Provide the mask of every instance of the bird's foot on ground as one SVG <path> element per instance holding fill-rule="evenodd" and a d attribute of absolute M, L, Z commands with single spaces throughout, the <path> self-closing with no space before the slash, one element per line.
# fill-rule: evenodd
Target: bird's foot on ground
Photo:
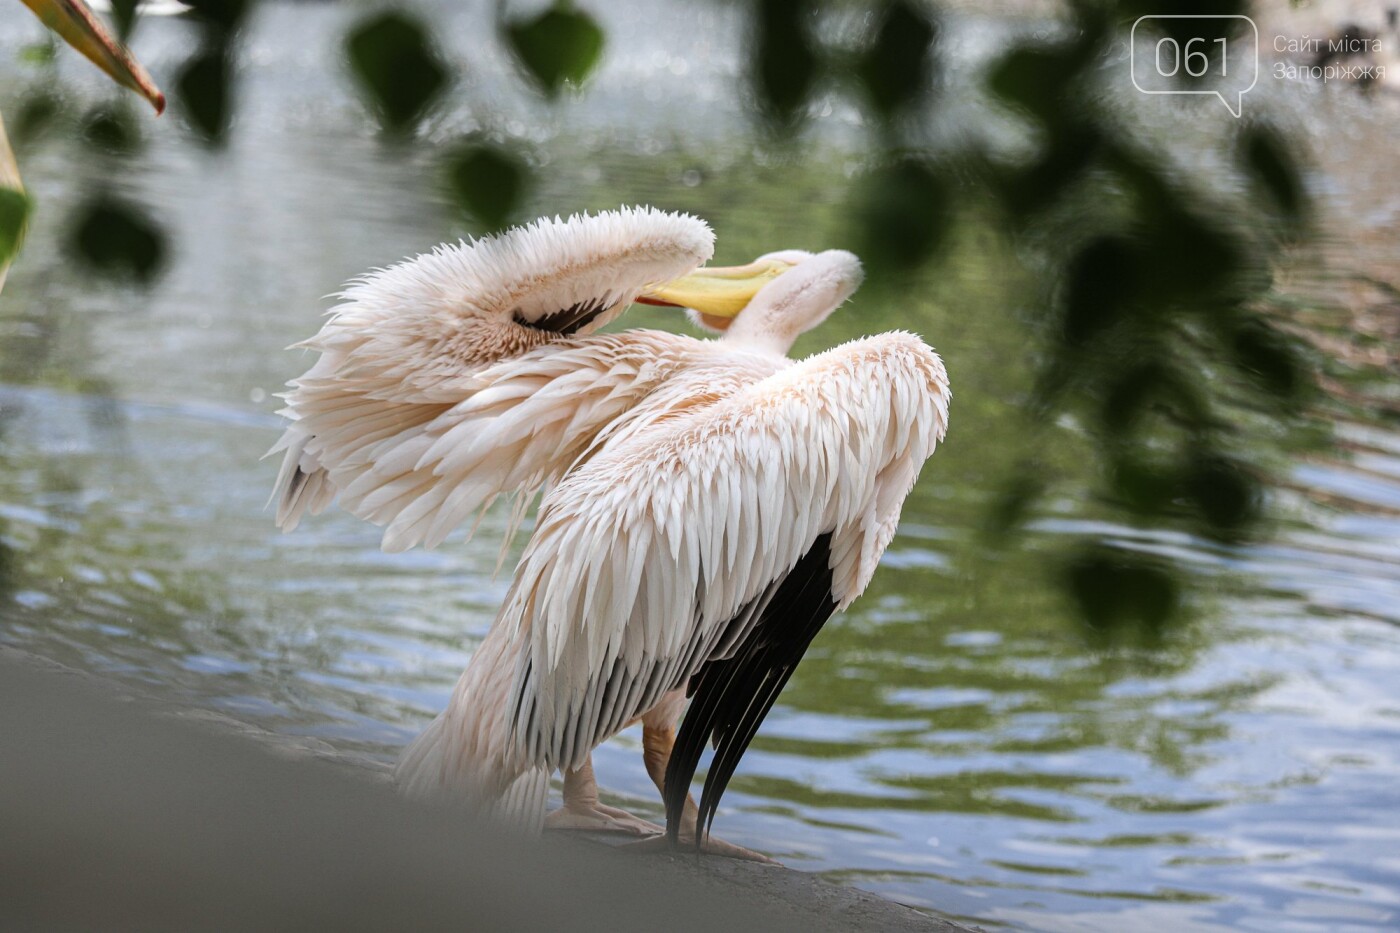
<path fill-rule="evenodd" d="M 708 835 L 699 850 L 705 854 L 775 865 L 780 863 L 765 855 Z M 694 852 L 696 848 L 693 836 L 681 835 L 673 847 L 664 836 L 639 840 L 620 847 L 623 851 L 634 853 L 676 852 L 681 853 Z"/>
<path fill-rule="evenodd" d="M 599 803 L 591 804 L 568 804 L 546 815 L 544 826 L 546 830 L 570 830 L 604 832 L 617 832 L 640 836 L 657 835 L 665 832 L 662 827 L 633 815 L 624 810 Z"/>

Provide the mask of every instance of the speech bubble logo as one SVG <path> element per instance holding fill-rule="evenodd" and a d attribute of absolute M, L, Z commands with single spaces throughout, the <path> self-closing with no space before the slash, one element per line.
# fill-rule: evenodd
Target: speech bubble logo
<path fill-rule="evenodd" d="M 1235 118 L 1242 115 L 1243 96 L 1257 84 L 1259 31 L 1251 17 L 1240 15 L 1164 15 L 1143 15 L 1134 22 L 1130 36 L 1130 67 L 1134 88 L 1145 94 L 1182 95 L 1215 95 Z"/>

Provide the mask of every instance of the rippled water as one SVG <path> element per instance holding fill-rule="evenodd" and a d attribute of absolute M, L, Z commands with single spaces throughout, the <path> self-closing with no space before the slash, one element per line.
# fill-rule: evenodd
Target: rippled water
<path fill-rule="evenodd" d="M 981 533 L 994 493 L 1026 451 L 1022 409 L 1030 349 L 1009 308 L 1019 273 L 995 245 L 967 243 L 912 295 L 864 294 L 798 347 L 806 353 L 865 332 L 903 326 L 922 332 L 947 358 L 956 394 L 949 441 L 925 470 L 882 568 L 864 599 L 825 629 L 758 736 L 726 798 L 716 831 L 800 867 L 982 925 L 1058 929 L 1363 929 L 1400 925 L 1400 401 L 1393 372 L 1400 203 L 1385 177 L 1400 135 L 1398 112 L 1336 88 L 1293 106 L 1305 132 L 1326 154 L 1311 181 L 1337 209 L 1334 246 L 1281 278 L 1280 288 L 1321 344 L 1345 355 L 1325 371 L 1336 449 L 1297 456 L 1269 543 L 1234 548 L 1151 529 L 1107 526 L 1092 503 L 1052 502 L 1022 548 L 993 549 Z M 324 296 L 349 276 L 458 234 L 431 183 L 431 148 L 388 150 L 374 141 L 328 58 L 348 10 L 324 5 L 267 6 L 247 46 L 240 120 L 228 150 L 210 153 L 182 139 L 172 121 L 148 124 L 143 155 L 96 164 L 57 142 L 22 156 L 42 213 L 0 304 L 0 641 L 260 723 L 388 760 L 440 706 L 503 595 L 492 532 L 430 553 L 380 554 L 377 530 L 333 513 L 280 537 L 263 507 L 276 467 L 259 459 L 278 433 L 273 392 L 308 361 L 281 348 L 317 329 Z M 675 7 L 643 29 L 615 11 L 613 56 L 583 106 L 553 113 L 516 95 L 500 61 L 471 45 L 472 15 L 455 13 L 446 43 L 470 63 L 461 94 L 516 115 L 503 130 L 533 140 L 546 182 L 531 204 L 550 213 L 644 201 L 702 213 L 719 231 L 721 261 L 740 261 L 777 246 L 845 246 L 840 197 L 860 125 L 836 100 L 801 166 L 751 152 L 733 83 L 736 22 L 721 9 Z M 1053 583 L 1055 547 L 1086 530 L 1181 559 L 1200 574 L 1193 620 L 1153 648 L 1090 649 Z M 72 275 L 61 254 L 62 220 L 87 183 L 110 171 L 169 225 L 177 250 L 168 274 L 152 293 L 119 290 Z M 629 807 L 655 817 L 661 812 L 640 761 L 639 735 L 628 732 L 598 751 L 600 779 Z M 36 34 L 18 15 L 0 25 L 0 106 L 8 111 L 26 78 L 13 53 Z M 160 79 L 177 61 L 186 26 L 148 21 L 138 44 Z M 1001 27 L 974 19 L 952 34 L 955 61 L 984 54 Z M 1068 427 L 1059 447 L 1032 452 L 1053 469 L 1071 469 L 1075 446 Z M 431 135 L 442 140 L 474 124 L 467 105 L 442 116 Z M 71 62 L 64 75 L 81 99 L 98 86 Z M 669 327 L 667 312 L 646 309 L 627 321 Z"/>

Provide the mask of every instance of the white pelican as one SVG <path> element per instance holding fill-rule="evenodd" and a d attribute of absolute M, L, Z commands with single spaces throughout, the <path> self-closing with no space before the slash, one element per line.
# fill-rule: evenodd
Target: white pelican
<path fill-rule="evenodd" d="M 844 251 L 774 253 L 744 267 L 697 269 L 712 253 L 712 234 L 701 220 L 644 208 L 535 224 L 474 243 L 446 246 L 352 283 L 321 332 L 303 345 L 322 354 L 311 370 L 289 384 L 284 462 L 276 484 L 277 522 L 286 529 L 332 502 L 385 528 L 382 546 L 391 551 L 437 543 L 502 494 L 515 497 L 512 531 L 537 491 L 546 494 L 500 613 L 458 682 L 446 710 L 407 748 L 396 773 L 409 794 L 457 793 L 498 815 L 538 827 L 553 769 L 565 772 L 564 806 L 545 821 L 551 827 L 654 832 L 661 828 L 598 802 L 590 760 L 593 747 L 640 718 L 647 770 L 665 799 L 668 835 L 725 854 L 762 857 L 706 836 L 719 799 L 748 743 L 820 626 L 862 593 L 895 529 L 902 503 L 946 428 L 949 393 L 944 364 L 922 340 L 902 331 L 861 339 L 796 363 L 785 356 L 795 339 L 848 299 L 863 278 L 858 259 Z M 686 307 L 722 336 L 709 341 L 649 330 L 594 334 L 635 300 Z M 688 791 L 706 740 L 717 744 L 698 809 Z"/>

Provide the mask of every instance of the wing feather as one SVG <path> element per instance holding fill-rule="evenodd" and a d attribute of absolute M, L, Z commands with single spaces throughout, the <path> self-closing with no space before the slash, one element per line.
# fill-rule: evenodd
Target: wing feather
<path fill-rule="evenodd" d="M 575 461 L 594 445 L 598 434 L 695 357 L 707 354 L 707 344 L 680 335 L 637 330 L 613 335 L 593 335 L 561 341 L 475 372 L 462 402 L 427 413 L 424 405 L 373 414 L 374 421 L 347 419 L 343 428 L 323 429 L 317 415 L 303 419 L 306 440 L 288 448 L 288 460 L 312 458 L 339 494 L 340 506 L 352 514 L 385 527 L 384 549 L 397 552 L 418 545 L 435 546 L 486 508 L 500 494 L 520 494 L 528 499 L 544 488 L 557 484 Z M 373 437 L 351 436 L 361 424 L 381 426 Z"/>
<path fill-rule="evenodd" d="M 527 377 L 481 379 L 482 372 L 504 361 L 519 361 L 539 350 L 579 348 L 592 332 L 620 314 L 644 288 L 688 273 L 712 255 L 714 237 L 702 220 L 643 208 L 541 221 L 496 237 L 444 247 L 351 283 L 319 335 L 299 345 L 322 354 L 308 372 L 290 383 L 283 414 L 292 422 L 270 453 L 285 452 L 274 491 L 279 526 L 291 531 L 305 514 L 321 512 L 339 492 L 342 505 L 358 516 L 386 525 L 385 547 L 396 550 L 439 541 L 477 508 L 500 492 L 536 492 L 568 468 L 546 457 L 544 469 L 523 469 L 542 448 L 562 445 L 575 455 L 617 411 L 636 401 L 635 389 L 654 380 L 647 360 L 603 356 L 604 369 L 585 365 L 582 371 L 537 366 Z M 446 516 L 427 516 L 443 507 L 452 484 L 483 463 L 495 483 L 470 497 L 458 496 Z M 400 478 L 427 469 L 437 471 L 443 482 L 426 486 L 426 477 L 405 485 Z M 405 502 L 400 489 L 426 489 Z M 525 443 L 539 431 L 548 441 Z M 405 517 L 400 514 L 415 502 L 420 507 Z M 386 486 L 394 492 L 366 499 Z M 510 416 L 523 408 L 531 417 Z"/>
<path fill-rule="evenodd" d="M 716 678 L 743 697 L 725 740 L 735 762 L 787 679 L 774 648 L 757 651 L 751 635 L 774 619 L 775 601 L 800 604 L 792 627 L 802 650 L 823 620 L 821 605 L 841 610 L 863 591 L 897 524 L 899 507 L 946 428 L 949 395 L 946 374 L 936 354 L 914 335 L 895 333 L 856 341 L 794 365 L 714 403 L 693 408 L 607 446 L 571 473 L 548 495 L 502 612 L 531 644 L 516 678 L 516 735 L 539 767 L 576 768 L 592 747 L 698 673 L 727 656 L 749 659 Z M 784 583 L 820 540 L 827 542 L 802 582 Z M 593 600 L 594 580 L 612 579 L 608 600 Z M 603 678 L 607 682 L 601 702 L 590 699 Z M 824 579 L 819 600 L 807 590 Z M 707 800 L 716 803 L 726 776 Z"/>
<path fill-rule="evenodd" d="M 716 752 L 707 775 L 699 807 L 696 846 L 701 845 L 721 797 L 745 750 L 818 631 L 835 610 L 830 561 L 830 533 L 821 535 L 785 577 L 733 656 L 709 662 L 695 678 L 692 708 L 687 713 L 668 765 L 664 783 L 668 837 L 675 843 L 690 783 L 707 739 L 714 744 Z"/>

